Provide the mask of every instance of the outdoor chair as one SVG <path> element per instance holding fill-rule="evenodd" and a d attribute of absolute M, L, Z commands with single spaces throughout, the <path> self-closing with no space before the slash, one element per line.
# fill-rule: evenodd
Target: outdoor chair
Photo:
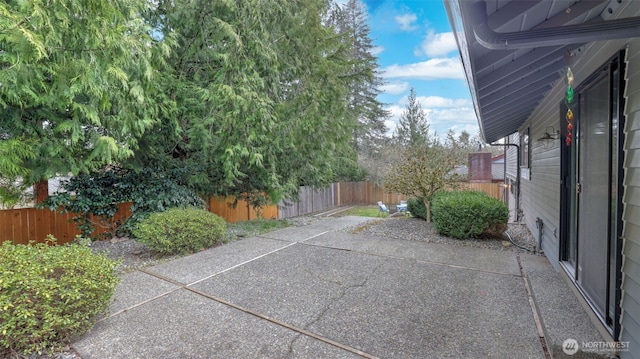
<path fill-rule="evenodd" d="M 378 206 L 380 211 L 379 212 L 379 216 L 380 214 L 384 215 L 388 214 L 388 210 L 386 206 L 384 205 L 382 201 L 378 201 Z"/>
<path fill-rule="evenodd" d="M 401 199 L 400 204 L 397 205 L 397 210 L 398 212 L 403 214 L 407 216 L 408 212 L 407 202 Z"/>

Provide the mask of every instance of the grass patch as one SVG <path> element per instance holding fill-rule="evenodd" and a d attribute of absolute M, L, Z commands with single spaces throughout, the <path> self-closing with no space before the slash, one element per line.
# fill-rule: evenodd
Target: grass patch
<path fill-rule="evenodd" d="M 360 207 L 355 207 L 346 211 L 340 213 L 341 216 L 351 216 L 374 217 L 378 217 L 382 216 L 378 206 L 364 206 Z"/>
<path fill-rule="evenodd" d="M 234 223 L 227 223 L 226 241 L 234 239 L 237 237 L 248 237 L 269 232 L 275 230 L 287 227 L 290 225 L 286 220 L 262 219 L 257 219 L 255 220 L 245 221 Z"/>

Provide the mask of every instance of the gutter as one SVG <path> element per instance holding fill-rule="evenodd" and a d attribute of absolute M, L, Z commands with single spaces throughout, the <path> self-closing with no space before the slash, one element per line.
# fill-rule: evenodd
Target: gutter
<path fill-rule="evenodd" d="M 513 32 L 498 33 L 489 27 L 485 1 L 480 1 L 469 6 L 469 14 L 473 19 L 472 23 L 476 24 L 473 28 L 475 39 L 485 48 L 493 50 L 518 49 L 526 49 L 549 46 L 557 46 L 570 44 L 583 43 L 606 40 L 624 39 L 640 37 L 640 17 L 633 17 L 602 21 L 594 23 L 558 26 L 554 27 Z"/>

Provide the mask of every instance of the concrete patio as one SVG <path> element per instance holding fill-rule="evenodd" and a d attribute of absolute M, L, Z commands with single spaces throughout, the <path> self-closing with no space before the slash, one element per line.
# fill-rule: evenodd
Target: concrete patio
<path fill-rule="evenodd" d="M 554 358 L 563 357 L 562 342 L 568 338 L 586 341 L 603 341 L 566 285 L 544 257 L 516 253 L 513 249 L 502 251 L 357 235 L 340 230 L 363 224 L 370 219 L 362 217 L 342 217 L 302 227 L 291 227 L 238 241 L 159 265 L 123 275 L 110 311 L 91 331 L 72 344 L 83 359 L 98 358 L 545 358 L 544 342 Z M 571 358 L 592 357 L 581 352 Z M 537 326 L 531 302 L 539 317 Z"/>

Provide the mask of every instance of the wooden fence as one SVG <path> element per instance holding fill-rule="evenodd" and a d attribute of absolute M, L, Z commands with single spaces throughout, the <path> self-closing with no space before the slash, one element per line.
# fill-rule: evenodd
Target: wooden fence
<path fill-rule="evenodd" d="M 328 210 L 340 206 L 340 200 L 341 192 L 339 183 L 334 183 L 329 187 L 316 189 L 301 185 L 299 195 L 301 201 L 283 200 L 278 206 L 279 218 L 281 219 L 295 217 L 311 213 L 315 213 Z"/>
<path fill-rule="evenodd" d="M 503 183 L 462 183 L 462 189 L 470 190 L 474 190 L 483 192 L 494 198 L 504 201 L 504 192 L 505 188 Z"/>
<path fill-rule="evenodd" d="M 281 219 L 321 212 L 341 206 L 373 205 L 380 201 L 390 206 L 400 203 L 406 196 L 388 193 L 380 186 L 370 182 L 339 182 L 326 188 L 316 189 L 304 186 L 300 188 L 300 202 L 283 201 L 279 204 L 263 208 L 260 215 L 243 201 L 239 201 L 235 207 L 232 206 L 234 199 L 230 197 L 224 198 L 212 198 L 209 202 L 209 210 L 231 223 L 259 218 Z M 23 208 L 10 210 L 0 210 L 0 243 L 5 240 L 11 240 L 15 243 L 25 244 L 31 241 L 43 242 L 47 235 L 51 234 L 58 239 L 58 243 L 69 243 L 80 231 L 72 220 L 74 215 L 70 213 L 63 214 L 45 209 Z M 462 186 L 466 189 L 480 190 L 498 199 L 503 199 L 503 189 L 499 183 L 467 183 Z M 116 221 L 124 220 L 131 215 L 129 203 L 122 203 L 118 212 L 111 220 Z M 107 229 L 98 229 L 93 235 L 104 233 Z"/>
<path fill-rule="evenodd" d="M 278 212 L 279 212 L 278 206 L 267 206 L 260 211 L 260 214 L 250 206 L 246 201 L 238 200 L 237 204 L 234 206 L 234 197 L 212 197 L 209 201 L 209 211 L 225 219 L 227 222 L 232 223 L 260 218 L 273 219 L 279 218 Z"/>
<path fill-rule="evenodd" d="M 380 201 L 391 206 L 399 204 L 401 200 L 406 200 L 407 196 L 394 193 L 388 193 L 383 187 L 368 181 L 361 182 L 341 182 L 332 184 L 330 187 L 318 189 L 306 187 L 300 187 L 300 202 L 286 201 L 281 202 L 278 206 L 278 218 L 282 219 L 320 212 L 333 208 L 343 206 L 373 205 Z M 468 190 L 475 190 L 482 191 L 495 198 L 503 200 L 503 189 L 499 183 L 463 183 L 462 188 Z"/>
<path fill-rule="evenodd" d="M 72 213 L 60 213 L 46 209 L 26 208 L 6 210 L 0 210 L 0 243 L 6 240 L 11 240 L 15 244 L 26 244 L 31 241 L 43 243 L 50 233 L 57 239 L 57 243 L 62 244 L 71 242 L 76 236 L 82 233 L 72 219 L 76 215 Z M 123 221 L 131 215 L 130 208 L 130 203 L 121 203 L 115 216 L 109 219 L 110 222 Z M 97 235 L 108 232 L 108 228 L 99 228 L 91 235 Z M 91 217 L 95 222 L 95 217 Z"/>

